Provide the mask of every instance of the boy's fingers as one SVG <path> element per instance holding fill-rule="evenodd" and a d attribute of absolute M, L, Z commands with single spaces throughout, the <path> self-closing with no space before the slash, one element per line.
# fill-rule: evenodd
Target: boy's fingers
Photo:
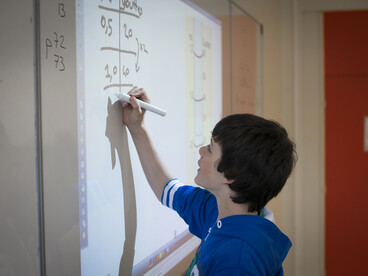
<path fill-rule="evenodd" d="M 135 86 L 126 94 L 131 95 L 135 95 L 133 96 L 138 97 L 144 94 L 145 94 L 145 92 L 144 88 L 139 88 Z"/>
<path fill-rule="evenodd" d="M 131 95 L 135 94 L 137 90 L 138 90 L 140 89 L 136 86 L 135 86 L 126 94 Z"/>
<path fill-rule="evenodd" d="M 141 89 L 137 90 L 134 94 L 134 98 L 135 97 L 140 100 L 145 102 L 149 103 L 149 100 L 145 91 L 142 87 Z"/>
<path fill-rule="evenodd" d="M 141 100 L 148 103 L 150 102 L 148 97 L 147 96 L 146 92 L 143 90 L 142 89 L 142 94 L 140 96 L 140 100 Z"/>
<path fill-rule="evenodd" d="M 140 113 L 141 112 L 142 112 L 138 101 L 136 100 L 138 99 L 145 102 L 149 103 L 149 100 L 145 91 L 143 88 L 139 88 L 135 86 L 127 93 L 130 96 L 129 101 L 129 103 L 124 102 L 122 102 L 122 106 L 125 107 L 129 106 L 129 104 L 130 104 L 133 109 L 138 109 Z M 145 111 L 144 109 L 143 112 Z"/>
<path fill-rule="evenodd" d="M 135 97 L 136 96 L 130 95 L 130 103 L 132 106 L 132 107 L 137 109 L 138 107 L 139 109 L 139 104 Z"/>

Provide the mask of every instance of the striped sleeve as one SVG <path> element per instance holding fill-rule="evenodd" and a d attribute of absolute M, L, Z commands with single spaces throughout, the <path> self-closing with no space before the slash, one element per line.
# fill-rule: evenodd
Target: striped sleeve
<path fill-rule="evenodd" d="M 176 177 L 168 182 L 164 188 L 163 193 L 161 199 L 161 203 L 166 206 L 172 209 L 173 209 L 173 204 L 174 196 L 178 189 L 178 188 L 183 186 L 183 185 Z"/>
<path fill-rule="evenodd" d="M 209 225 L 212 225 L 216 220 L 218 213 L 216 200 L 212 194 L 202 188 L 185 185 L 180 182 L 181 181 L 176 178 L 169 181 L 164 188 L 161 198 L 161 203 L 177 212 L 182 219 L 189 225 L 190 232 L 200 238 L 202 238 L 204 234 L 207 235 Z"/>

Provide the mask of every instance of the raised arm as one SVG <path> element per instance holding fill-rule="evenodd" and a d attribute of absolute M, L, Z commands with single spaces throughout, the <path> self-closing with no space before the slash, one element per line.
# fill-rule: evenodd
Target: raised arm
<path fill-rule="evenodd" d="M 122 102 L 123 110 L 123 123 L 126 125 L 130 132 L 138 154 L 141 164 L 147 180 L 159 201 L 160 200 L 165 184 L 172 178 L 166 170 L 162 163 L 161 163 L 146 131 L 142 125 L 145 111 L 141 109 L 136 99 L 137 98 L 145 102 L 149 102 L 148 98 L 143 89 L 137 89 L 133 88 L 128 94 L 130 95 L 130 104 Z"/>

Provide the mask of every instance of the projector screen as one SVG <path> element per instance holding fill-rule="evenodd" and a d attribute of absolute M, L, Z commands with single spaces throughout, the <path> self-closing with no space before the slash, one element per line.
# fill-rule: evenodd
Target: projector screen
<path fill-rule="evenodd" d="M 116 275 L 128 273 L 135 275 L 158 272 L 165 273 L 198 246 L 199 241 L 189 234 L 187 225 L 175 212 L 162 205 L 151 190 L 146 180 L 129 133 L 122 124 L 120 104 L 113 92 L 128 92 L 133 86 L 144 87 L 152 103 L 168 113 L 165 117 L 146 111 L 144 124 L 162 161 L 173 175 L 185 183 L 193 184 L 199 157 L 198 148 L 209 142 L 212 128 L 221 117 L 222 74 L 221 69 L 221 23 L 187 1 L 172 0 L 120 1 L 112 0 L 90 1 L 78 0 L 76 4 L 77 80 L 78 120 L 78 154 L 81 275 Z"/>

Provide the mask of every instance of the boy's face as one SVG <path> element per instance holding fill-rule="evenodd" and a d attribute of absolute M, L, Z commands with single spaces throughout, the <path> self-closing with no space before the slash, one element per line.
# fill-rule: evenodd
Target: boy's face
<path fill-rule="evenodd" d="M 200 159 L 198 162 L 199 168 L 197 172 L 197 176 L 195 178 L 195 183 L 204 188 L 215 194 L 218 190 L 222 188 L 222 184 L 227 182 L 225 178 L 224 179 L 223 173 L 217 172 L 217 167 L 221 159 L 221 150 L 220 145 L 215 142 L 211 138 L 211 142 L 209 145 L 201 147 L 199 150 L 200 155 Z"/>

